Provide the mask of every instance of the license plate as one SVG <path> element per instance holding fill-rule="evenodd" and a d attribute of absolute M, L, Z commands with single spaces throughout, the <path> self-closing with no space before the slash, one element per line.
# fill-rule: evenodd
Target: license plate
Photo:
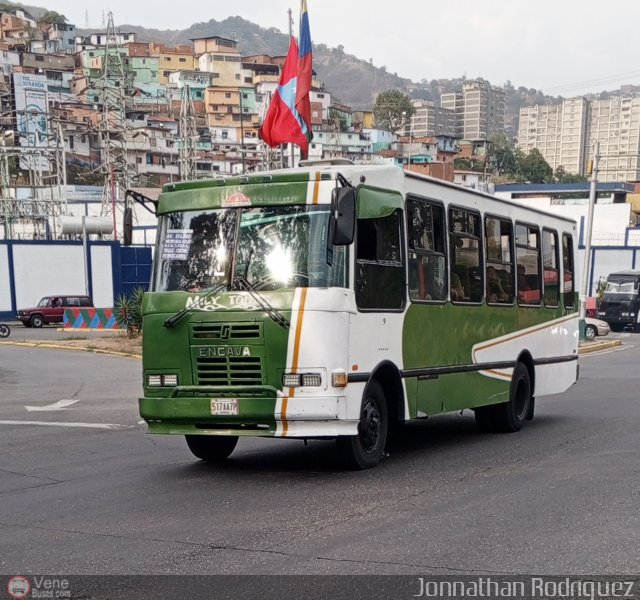
<path fill-rule="evenodd" d="M 239 404 L 237 399 L 211 399 L 211 414 L 214 416 L 235 416 L 239 414 Z"/>

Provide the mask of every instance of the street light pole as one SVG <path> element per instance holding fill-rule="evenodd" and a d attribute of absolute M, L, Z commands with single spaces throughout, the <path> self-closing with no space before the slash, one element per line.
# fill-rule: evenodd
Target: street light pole
<path fill-rule="evenodd" d="M 588 289 L 588 285 L 591 262 L 591 249 L 594 209 L 596 201 L 598 167 L 600 158 L 599 151 L 599 142 L 596 141 L 594 147 L 594 156 L 591 170 L 591 174 L 588 213 L 586 227 L 585 252 L 583 271 L 582 284 L 580 294 L 580 310 L 579 314 L 580 320 L 580 337 L 584 339 L 585 331 L 586 304 Z"/>
<path fill-rule="evenodd" d="M 240 119 L 241 141 L 242 167 L 242 174 L 245 175 L 245 165 L 244 142 L 244 129 L 243 125 L 244 119 L 243 94 L 243 88 L 239 88 L 240 113 Z"/>

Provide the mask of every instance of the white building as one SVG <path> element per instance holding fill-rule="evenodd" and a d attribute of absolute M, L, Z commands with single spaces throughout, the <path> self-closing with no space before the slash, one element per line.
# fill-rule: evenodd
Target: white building
<path fill-rule="evenodd" d="M 403 136 L 420 137 L 430 137 L 441 135 L 455 136 L 456 132 L 456 115 L 454 110 L 437 106 L 432 102 L 424 100 L 414 100 L 412 103 L 415 111 L 410 121 L 404 125 L 403 132 Z"/>
<path fill-rule="evenodd" d="M 468 140 L 487 139 L 494 133 L 504 133 L 505 97 L 504 89 L 491 86 L 489 82 L 482 79 L 478 79 L 464 83 L 461 91 L 442 94 L 441 99 L 441 106 L 454 112 L 455 116 L 455 136 Z"/>
<path fill-rule="evenodd" d="M 588 162 L 593 156 L 594 142 L 599 142 L 601 159 L 599 167 L 598 179 L 605 182 L 622 181 L 632 181 L 640 179 L 640 98 L 616 98 L 608 100 L 592 101 L 580 97 L 564 100 L 561 104 L 546 106 L 538 105 L 521 109 L 518 139 L 518 145 L 525 153 L 536 147 L 553 169 L 562 166 L 568 173 L 586 175 Z"/>

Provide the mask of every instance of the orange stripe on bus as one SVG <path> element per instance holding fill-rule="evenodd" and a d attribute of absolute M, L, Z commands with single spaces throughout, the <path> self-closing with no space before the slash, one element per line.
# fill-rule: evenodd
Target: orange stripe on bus
<path fill-rule="evenodd" d="M 284 397 L 282 401 L 281 415 L 282 425 L 282 436 L 286 436 L 288 429 L 288 423 L 286 420 L 286 416 L 288 400 L 288 397 Z"/>
<path fill-rule="evenodd" d="M 519 338 L 535 333 L 542 330 L 565 322 L 577 318 L 573 315 L 557 321 L 549 323 L 544 324 L 534 329 L 520 333 L 502 340 L 496 341 L 486 345 L 476 348 L 475 352 L 481 351 L 501 344 L 506 343 Z"/>
<path fill-rule="evenodd" d="M 291 370 L 293 374 L 297 373 L 299 356 L 300 344 L 304 312 L 308 289 L 304 287 L 301 291 L 301 295 L 295 334 Z M 289 388 L 289 396 L 284 398 L 282 404 L 281 416 L 283 428 L 283 435 L 286 435 L 288 428 L 288 423 L 286 420 L 286 415 L 288 399 L 295 396 L 295 388 Z"/>
<path fill-rule="evenodd" d="M 320 172 L 316 172 L 315 177 L 314 189 L 313 194 L 313 199 L 312 203 L 315 204 L 313 205 L 318 204 L 319 198 L 319 188 L 321 177 L 321 176 Z"/>

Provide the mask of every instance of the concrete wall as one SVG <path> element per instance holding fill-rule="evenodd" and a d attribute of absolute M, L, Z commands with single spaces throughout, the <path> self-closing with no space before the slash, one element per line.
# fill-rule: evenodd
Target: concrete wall
<path fill-rule="evenodd" d="M 34 306 L 43 296 L 57 294 L 63 295 L 85 294 L 83 247 L 81 242 L 41 241 L 0 241 L 0 317 L 6 320 L 14 317 L 17 309 Z M 93 298 L 96 307 L 113 307 L 115 292 L 119 289 L 120 273 L 119 255 L 116 249 L 118 245 L 111 242 L 90 242 L 88 255 L 89 293 Z"/>

